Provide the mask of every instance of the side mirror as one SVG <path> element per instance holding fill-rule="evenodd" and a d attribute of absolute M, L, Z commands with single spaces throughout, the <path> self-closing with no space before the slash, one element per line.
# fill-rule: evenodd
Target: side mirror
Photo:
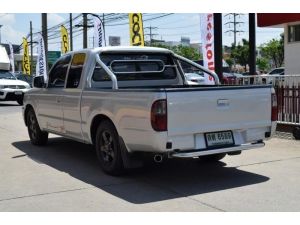
<path fill-rule="evenodd" d="M 37 76 L 33 78 L 33 87 L 40 88 L 41 88 L 45 87 L 44 77 L 42 76 Z"/>

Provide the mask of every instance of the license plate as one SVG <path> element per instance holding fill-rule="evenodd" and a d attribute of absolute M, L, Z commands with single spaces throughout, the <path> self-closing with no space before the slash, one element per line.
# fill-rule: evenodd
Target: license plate
<path fill-rule="evenodd" d="M 22 92 L 21 91 L 17 91 L 13 93 L 15 93 L 15 95 L 22 95 Z"/>
<path fill-rule="evenodd" d="M 225 131 L 221 132 L 216 132 L 206 133 L 205 136 L 207 147 L 223 146 L 232 145 L 234 144 L 233 136 L 231 131 Z"/>

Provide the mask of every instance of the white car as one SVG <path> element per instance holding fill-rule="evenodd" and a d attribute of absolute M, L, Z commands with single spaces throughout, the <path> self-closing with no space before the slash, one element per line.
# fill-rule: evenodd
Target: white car
<path fill-rule="evenodd" d="M 185 76 L 187 80 L 189 85 L 204 85 L 205 83 L 205 78 L 199 74 L 195 73 L 185 73 Z"/>
<path fill-rule="evenodd" d="M 23 99 L 24 93 L 28 91 L 30 89 L 30 85 L 24 81 L 18 80 L 9 72 L 7 71 L 0 71 L 0 101 L 17 101 L 21 106 L 23 103 Z"/>

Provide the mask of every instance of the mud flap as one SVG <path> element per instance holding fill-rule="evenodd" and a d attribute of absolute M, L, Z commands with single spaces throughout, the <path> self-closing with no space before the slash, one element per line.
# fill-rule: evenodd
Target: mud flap
<path fill-rule="evenodd" d="M 129 153 L 123 140 L 120 136 L 119 138 L 120 148 L 123 162 L 124 168 L 129 169 L 139 168 L 143 166 L 144 165 L 143 161 L 138 155 L 133 153 Z"/>

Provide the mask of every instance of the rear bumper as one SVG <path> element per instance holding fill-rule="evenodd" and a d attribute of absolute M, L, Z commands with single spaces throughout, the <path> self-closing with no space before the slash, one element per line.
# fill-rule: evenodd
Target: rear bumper
<path fill-rule="evenodd" d="M 190 158 L 197 157 L 201 156 L 208 155 L 223 153 L 228 153 L 238 151 L 254 149 L 264 147 L 266 143 L 262 142 L 255 142 L 257 143 L 246 144 L 242 144 L 242 145 L 224 148 L 207 150 L 187 150 L 179 152 L 174 151 L 169 153 L 169 157 L 183 158 Z"/>

